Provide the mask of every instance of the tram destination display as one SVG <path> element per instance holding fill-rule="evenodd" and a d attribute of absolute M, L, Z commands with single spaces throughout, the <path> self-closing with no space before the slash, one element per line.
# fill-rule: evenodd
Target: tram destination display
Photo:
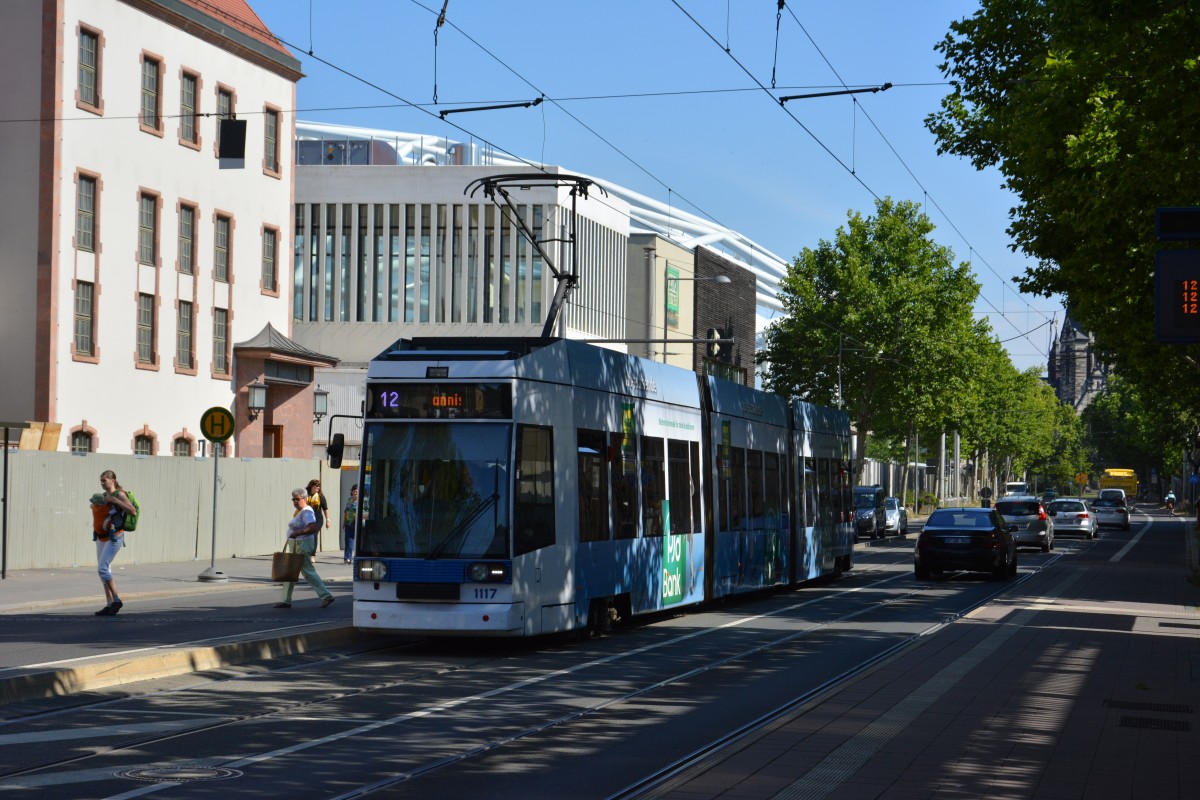
<path fill-rule="evenodd" d="M 512 388 L 510 383 L 368 383 L 365 414 L 368 419 L 512 419 Z"/>

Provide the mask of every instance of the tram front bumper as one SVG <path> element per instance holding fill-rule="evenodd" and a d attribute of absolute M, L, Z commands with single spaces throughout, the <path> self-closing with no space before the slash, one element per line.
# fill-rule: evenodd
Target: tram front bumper
<path fill-rule="evenodd" d="M 355 628 L 432 635 L 519 636 L 525 633 L 525 618 L 524 603 L 444 603 L 354 600 L 353 623 Z"/>

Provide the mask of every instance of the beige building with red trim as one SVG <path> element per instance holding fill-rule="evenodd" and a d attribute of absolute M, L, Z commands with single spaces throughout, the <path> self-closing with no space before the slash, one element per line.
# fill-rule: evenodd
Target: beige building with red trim
<path fill-rule="evenodd" d="M 272 418 L 273 402 L 286 407 L 285 419 L 313 393 L 311 381 L 272 382 L 271 349 L 247 351 L 262 358 L 256 365 L 234 363 L 234 345 L 254 339 L 269 326 L 290 333 L 290 234 L 294 170 L 293 108 L 301 64 L 268 31 L 244 0 L 7 0 L 0 35 L 0 73 L 8 76 L 0 105 L 0 335 L 4 342 L 0 420 L 60 423 L 63 434 L 57 448 L 96 452 L 195 455 L 200 417 L 209 406 L 233 407 L 240 435 L 264 448 L 263 425 L 276 425 L 275 442 L 292 441 Z M 244 159 L 219 157 L 220 118 L 245 122 Z M 246 383 L 267 381 L 267 407 L 252 420 L 245 409 Z M 295 455 L 309 455 L 313 423 L 307 411 L 299 415 L 305 444 Z M 284 352 L 283 361 L 296 363 L 296 352 Z M 308 366 L 327 366 L 330 359 L 318 358 Z M 226 146 L 237 133 L 226 126 Z"/>

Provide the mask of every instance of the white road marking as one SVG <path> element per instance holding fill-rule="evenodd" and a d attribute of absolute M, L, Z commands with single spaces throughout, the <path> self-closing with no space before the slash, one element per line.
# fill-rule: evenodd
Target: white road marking
<path fill-rule="evenodd" d="M 1151 522 L 1147 521 L 1139 531 L 1123 548 L 1110 558 L 1110 562 L 1118 562 L 1136 545 L 1141 538 L 1151 527 Z"/>
<path fill-rule="evenodd" d="M 194 727 L 197 722 L 208 723 L 226 718 L 218 716 L 193 716 L 182 719 L 134 724 L 117 724 L 102 726 L 51 730 L 32 733 L 0 735 L 0 747 L 21 744 L 88 739 L 95 741 L 106 741 L 110 736 L 166 732 Z"/>

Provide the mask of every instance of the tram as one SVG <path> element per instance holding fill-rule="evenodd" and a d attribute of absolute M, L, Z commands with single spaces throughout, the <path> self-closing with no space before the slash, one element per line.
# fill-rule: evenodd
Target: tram
<path fill-rule="evenodd" d="M 840 573 L 852 566 L 853 532 L 850 510 L 849 429 L 847 414 L 577 341 L 554 338 L 418 338 L 400 341 L 372 361 L 367 375 L 354 580 L 353 624 L 358 628 L 450 636 L 528 636 L 607 626 L 618 620 Z M 331 457 L 340 460 L 336 438 Z"/>

